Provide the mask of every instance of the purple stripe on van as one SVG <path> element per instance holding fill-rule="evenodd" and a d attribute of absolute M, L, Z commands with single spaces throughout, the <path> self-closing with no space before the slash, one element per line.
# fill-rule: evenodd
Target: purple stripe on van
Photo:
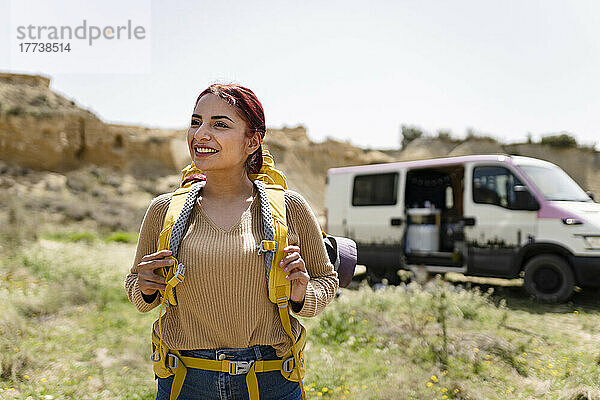
<path fill-rule="evenodd" d="M 574 214 L 570 213 L 563 209 L 554 205 L 547 201 L 541 204 L 541 208 L 538 212 L 538 218 L 551 219 L 563 219 L 570 218 L 574 219 L 581 220 L 581 218 Z"/>
<path fill-rule="evenodd" d="M 538 210 L 537 217 L 541 219 L 553 219 L 578 218 L 577 216 L 553 204 L 544 197 L 542 193 L 533 182 L 519 167 L 511 158 L 507 158 L 506 162 L 514 166 L 513 170 L 526 186 L 532 191 L 534 196 L 540 205 L 540 209 Z"/>
<path fill-rule="evenodd" d="M 498 162 L 500 157 L 504 157 L 505 160 L 511 158 L 507 155 L 471 155 L 467 156 L 461 156 L 409 161 L 387 163 L 381 164 L 373 164 L 366 166 L 365 165 L 357 166 L 341 167 L 329 169 L 329 174 L 333 174 L 355 172 L 382 172 L 402 168 L 431 167 L 445 165 L 463 164 L 467 162 L 486 161 L 493 161 Z"/>

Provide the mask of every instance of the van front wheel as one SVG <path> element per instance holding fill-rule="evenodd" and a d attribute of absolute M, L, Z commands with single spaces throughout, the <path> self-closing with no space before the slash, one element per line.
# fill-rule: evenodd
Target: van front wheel
<path fill-rule="evenodd" d="M 572 296 L 574 287 L 574 278 L 572 270 L 566 261 L 561 257 L 554 255 L 538 255 L 529 260 L 525 266 L 524 271 L 524 285 L 527 292 L 540 300 L 554 302 L 565 302 Z"/>

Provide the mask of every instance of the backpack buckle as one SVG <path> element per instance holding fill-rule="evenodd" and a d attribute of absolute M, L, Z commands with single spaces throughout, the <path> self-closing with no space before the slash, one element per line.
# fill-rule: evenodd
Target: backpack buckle
<path fill-rule="evenodd" d="M 166 363 L 168 368 L 173 369 L 177 369 L 179 361 L 179 359 L 176 355 L 169 353 L 168 352 Z"/>
<path fill-rule="evenodd" d="M 229 364 L 229 374 L 232 375 L 238 375 L 248 373 L 252 365 L 255 362 L 252 360 L 250 361 L 230 361 Z"/>
<path fill-rule="evenodd" d="M 185 267 L 183 263 L 179 263 L 175 272 L 174 277 L 176 279 L 181 283 L 184 279 L 185 271 Z"/>
<path fill-rule="evenodd" d="M 294 357 L 292 356 L 283 361 L 282 366 L 282 370 L 287 373 L 291 373 L 294 369 L 295 365 Z M 302 366 L 303 368 L 304 366 L 304 359 L 300 357 L 300 362 Z"/>
<path fill-rule="evenodd" d="M 264 240 L 259 244 L 257 246 L 257 254 L 260 255 L 263 253 L 270 252 L 275 252 L 277 248 L 277 243 L 276 241 L 268 240 Z"/>
<path fill-rule="evenodd" d="M 165 307 L 166 308 L 168 308 L 170 305 L 169 301 L 164 297 L 160 295 L 159 294 L 160 302 L 159 304 Z"/>
<path fill-rule="evenodd" d="M 284 308 L 288 307 L 288 298 L 284 296 L 285 297 L 277 298 L 276 300 L 276 304 L 277 304 L 279 308 Z"/>

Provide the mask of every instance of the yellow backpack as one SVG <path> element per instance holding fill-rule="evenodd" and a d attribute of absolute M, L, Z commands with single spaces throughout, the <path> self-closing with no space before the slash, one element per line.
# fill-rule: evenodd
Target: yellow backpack
<path fill-rule="evenodd" d="M 185 226 L 197 197 L 205 182 L 201 173 L 192 163 L 182 170 L 181 186 L 174 192 L 160 233 L 158 251 L 165 249 L 171 250 L 172 256 L 166 257 L 176 260 L 172 266 L 159 269 L 155 271 L 166 278 L 166 289 L 160 291 L 160 303 L 158 323 L 159 330 L 158 335 L 153 331 L 152 340 L 154 368 L 155 374 L 162 378 L 175 375 L 169 399 L 174 400 L 179 396 L 188 367 L 240 374 L 247 374 L 246 379 L 251 400 L 259 400 L 256 372 L 280 371 L 285 378 L 300 383 L 303 400 L 305 396 L 302 380 L 305 370 L 303 352 L 306 341 L 306 332 L 303 327 L 298 341 L 295 340 L 291 327 L 289 299 L 291 291 L 291 284 L 282 268 L 277 267 L 285 254 L 283 250 L 287 245 L 287 228 L 284 195 L 287 184 L 284 174 L 275 168 L 272 157 L 267 150 L 263 150 L 263 165 L 259 173 L 249 175 L 259 193 L 264 233 L 264 238 L 257 248 L 258 255 L 265 254 L 266 271 L 269 301 L 277 305 L 284 330 L 291 339 L 292 349 L 280 360 L 256 361 L 220 361 L 181 356 L 177 350 L 167 348 L 162 338 L 162 308 L 177 305 L 176 286 L 185 278 L 185 266 L 177 260 L 179 243 L 183 235 Z"/>

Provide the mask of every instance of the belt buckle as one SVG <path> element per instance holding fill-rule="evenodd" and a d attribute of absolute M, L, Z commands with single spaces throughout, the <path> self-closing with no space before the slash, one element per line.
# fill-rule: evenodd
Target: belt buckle
<path fill-rule="evenodd" d="M 251 361 L 230 361 L 229 364 L 229 374 L 232 375 L 238 375 L 247 373 L 250 369 L 254 362 L 253 360 Z"/>

